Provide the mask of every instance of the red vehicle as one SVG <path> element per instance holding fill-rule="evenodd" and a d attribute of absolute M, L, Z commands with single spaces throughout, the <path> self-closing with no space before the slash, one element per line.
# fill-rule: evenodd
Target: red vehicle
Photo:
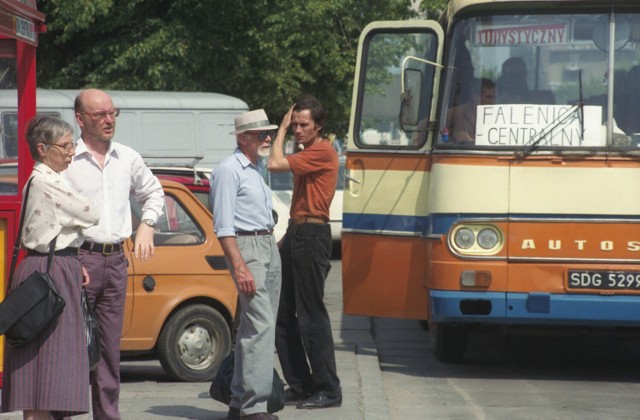
<path fill-rule="evenodd" d="M 18 165 L 14 172 L 2 175 L 2 182 L 6 181 L 6 177 L 17 179 L 18 188 L 0 189 L 0 299 L 4 299 L 8 267 L 19 218 L 19 214 L 22 198 L 18 191 L 21 191 L 32 169 L 33 164 L 24 135 L 27 121 L 36 114 L 36 50 L 39 34 L 45 31 L 45 15 L 37 11 L 36 0 L 0 0 L 0 66 L 4 75 L 0 83 L 0 90 L 10 89 L 17 92 L 15 96 L 14 108 L 18 115 L 16 127 L 1 127 L 0 147 L 6 146 L 5 130 L 14 129 L 18 132 Z M 3 339 L 0 343 L 0 360 L 3 356 Z M 0 388 L 2 385 L 2 369 L 0 365 Z"/>

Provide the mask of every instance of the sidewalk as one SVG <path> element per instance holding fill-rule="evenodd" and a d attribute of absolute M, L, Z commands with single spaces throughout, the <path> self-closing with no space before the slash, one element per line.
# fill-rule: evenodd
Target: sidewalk
<path fill-rule="evenodd" d="M 363 419 L 367 420 L 390 419 L 389 410 L 383 386 L 376 347 L 371 335 L 371 319 L 367 317 L 358 317 L 343 315 L 342 306 L 341 261 L 332 259 L 332 269 L 326 283 L 325 300 L 330 315 L 335 343 L 337 369 L 343 392 L 343 403 L 341 407 L 316 410 L 297 410 L 294 405 L 276 413 L 280 419 L 287 420 L 300 419 L 315 419 L 350 420 Z M 150 419 L 195 419 L 220 420 L 226 418 L 228 407 L 210 398 L 208 394 L 209 383 L 190 383 L 168 382 L 158 362 L 154 361 L 123 361 L 121 369 L 122 379 L 120 406 L 122 418 L 127 420 Z M 0 419 L 22 419 L 21 412 L 0 415 Z M 91 419 L 90 415 L 73 417 L 77 419 Z"/>

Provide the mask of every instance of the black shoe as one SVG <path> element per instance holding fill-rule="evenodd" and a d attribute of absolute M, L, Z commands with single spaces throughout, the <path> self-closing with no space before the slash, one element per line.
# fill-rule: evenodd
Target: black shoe
<path fill-rule="evenodd" d="M 233 407 L 229 407 L 228 415 L 227 416 L 227 420 L 240 420 L 240 409 L 238 408 Z"/>
<path fill-rule="evenodd" d="M 248 415 L 244 416 L 241 416 L 241 419 L 256 420 L 278 420 L 278 417 L 274 415 L 267 413 L 256 413 Z"/>
<path fill-rule="evenodd" d="M 285 390 L 285 405 L 291 406 L 296 405 L 303 400 L 310 397 L 312 394 L 309 392 L 304 392 L 298 391 L 290 387 Z"/>
<path fill-rule="evenodd" d="M 342 395 L 334 396 L 328 396 L 325 392 L 321 391 L 298 403 L 296 407 L 299 409 L 315 409 L 341 406 L 342 402 Z"/>

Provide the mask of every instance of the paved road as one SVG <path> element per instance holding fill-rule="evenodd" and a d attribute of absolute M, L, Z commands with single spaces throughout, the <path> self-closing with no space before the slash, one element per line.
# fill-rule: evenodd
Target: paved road
<path fill-rule="evenodd" d="M 471 335 L 467 360 L 458 366 L 439 363 L 430 353 L 428 332 L 421 329 L 417 321 L 349 316 L 342 314 L 341 261 L 334 260 L 326 290 L 326 301 L 330 313 L 336 348 L 336 358 L 344 395 L 343 407 L 312 411 L 287 407 L 277 415 L 282 419 L 364 419 L 368 420 L 443 419 L 570 419 L 639 419 L 640 412 L 640 341 L 615 339 L 588 334 L 569 336 L 565 334 L 505 337 L 494 331 L 483 329 Z M 207 383 L 170 383 L 156 361 L 137 360 L 123 362 L 121 407 L 123 419 L 224 419 L 228 407 L 209 399 Z M 21 419 L 21 414 L 0 414 L 0 419 Z M 91 416 L 78 416 L 83 420 Z"/>
<path fill-rule="evenodd" d="M 333 267 L 326 282 L 325 302 L 330 315 L 336 351 L 336 361 L 343 393 L 343 406 L 321 410 L 298 410 L 294 407 L 288 407 L 277 413 L 280 419 L 286 420 L 293 419 L 352 419 L 381 420 L 388 419 L 389 415 L 375 345 L 371 336 L 371 319 L 364 317 L 345 316 L 342 311 L 341 260 L 332 260 Z M 209 383 L 170 383 L 156 360 L 126 360 L 121 365 L 122 381 L 120 407 L 122 418 L 127 420 L 150 419 L 204 419 L 213 420 L 226 418 L 228 407 L 211 399 L 208 394 Z M 1 414 L 0 419 L 22 419 L 21 413 Z M 74 417 L 83 420 L 91 419 L 89 415 Z"/>
<path fill-rule="evenodd" d="M 484 329 L 470 335 L 467 360 L 458 366 L 439 363 L 428 350 L 429 344 L 428 332 L 423 331 L 416 321 L 385 319 L 373 319 L 374 331 L 390 416 L 394 419 L 489 419 L 493 420 L 532 419 L 640 419 L 640 344 L 638 340 L 619 339 L 590 333 L 505 336 L 494 330 Z"/>

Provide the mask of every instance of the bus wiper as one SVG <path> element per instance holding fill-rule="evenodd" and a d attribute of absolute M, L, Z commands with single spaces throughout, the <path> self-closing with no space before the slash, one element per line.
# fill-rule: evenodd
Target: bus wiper
<path fill-rule="evenodd" d="M 515 153 L 516 157 L 523 159 L 530 154 L 540 143 L 542 140 L 556 128 L 565 122 L 571 115 L 577 111 L 579 111 L 580 132 L 580 137 L 581 141 L 584 141 L 584 107 L 582 89 L 582 71 L 580 68 L 579 73 L 579 101 L 564 112 L 558 116 L 541 131 L 535 135 L 532 136 L 524 147 Z"/>
<path fill-rule="evenodd" d="M 538 133 L 532 136 L 524 147 L 515 153 L 516 157 L 520 158 L 524 158 L 530 154 L 549 133 L 562 124 L 574 113 L 582 107 L 581 102 L 572 106 L 561 114 L 557 116 L 554 120 Z"/>

